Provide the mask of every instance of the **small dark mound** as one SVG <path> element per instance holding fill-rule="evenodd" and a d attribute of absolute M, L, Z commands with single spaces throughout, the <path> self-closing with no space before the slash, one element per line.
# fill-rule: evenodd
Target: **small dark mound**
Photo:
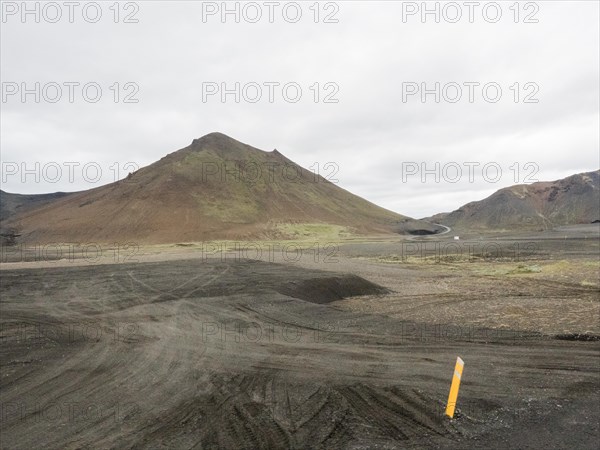
<path fill-rule="evenodd" d="M 600 223 L 600 220 L 598 219 L 591 222 L 593 224 Z"/>
<path fill-rule="evenodd" d="M 555 339 L 561 340 L 576 341 L 600 341 L 600 337 L 599 335 L 580 333 L 569 333 L 565 334 L 560 334 L 555 336 Z"/>
<path fill-rule="evenodd" d="M 435 231 L 423 229 L 414 229 L 416 230 L 411 230 L 407 232 L 411 235 L 430 235 L 437 234 L 437 232 Z"/>
<path fill-rule="evenodd" d="M 331 302 L 349 297 L 365 295 L 382 295 L 390 292 L 389 290 L 355 275 L 340 275 L 330 277 L 314 278 L 289 282 L 277 287 L 276 291 L 284 295 L 318 304 L 326 304 Z"/>

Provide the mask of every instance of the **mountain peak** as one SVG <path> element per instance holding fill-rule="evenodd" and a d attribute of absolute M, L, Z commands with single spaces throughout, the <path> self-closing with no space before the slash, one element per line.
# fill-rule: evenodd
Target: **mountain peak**
<path fill-rule="evenodd" d="M 195 146 L 207 144 L 217 144 L 220 146 L 225 145 L 238 144 L 242 144 L 242 143 L 220 132 L 211 132 L 199 138 L 194 139 L 191 145 Z"/>
<path fill-rule="evenodd" d="M 193 140 L 191 144 L 186 150 L 196 152 L 207 150 L 215 153 L 222 157 L 239 158 L 244 159 L 250 157 L 250 155 L 267 155 L 274 152 L 268 152 L 254 147 L 237 140 L 220 132 L 213 132 Z M 280 155 L 276 151 L 274 155 Z"/>
<path fill-rule="evenodd" d="M 254 239 L 258 237 L 295 237 L 282 224 L 321 224 L 359 234 L 373 234 L 403 232 L 405 217 L 377 206 L 319 177 L 285 157 L 276 150 L 264 151 L 236 140 L 220 132 L 213 132 L 192 141 L 191 145 L 171 153 L 154 163 L 140 169 L 128 179 L 76 194 L 22 214 L 11 214 L 5 224 L 14 223 L 23 240 L 84 242 L 123 241 L 157 243 L 219 239 Z"/>

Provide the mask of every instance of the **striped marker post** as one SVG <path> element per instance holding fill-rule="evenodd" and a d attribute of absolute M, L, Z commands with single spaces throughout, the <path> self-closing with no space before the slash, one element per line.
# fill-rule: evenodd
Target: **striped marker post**
<path fill-rule="evenodd" d="M 460 383 L 463 371 L 464 365 L 464 361 L 459 357 L 457 357 L 454 373 L 450 390 L 447 405 L 446 411 L 446 415 L 453 419 L 459 390 Z"/>

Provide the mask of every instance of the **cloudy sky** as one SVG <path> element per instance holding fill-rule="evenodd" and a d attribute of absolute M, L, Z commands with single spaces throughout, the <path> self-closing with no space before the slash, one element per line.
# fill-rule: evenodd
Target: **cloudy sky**
<path fill-rule="evenodd" d="M 1 45 L 1 129 L 2 189 L 10 192 L 31 193 L 83 190 L 121 178 L 134 166 L 142 167 L 210 132 L 218 131 L 266 151 L 275 148 L 292 160 L 337 181 L 341 187 L 389 209 L 418 218 L 449 210 L 515 183 L 554 179 L 599 168 L 599 1 L 478 2 L 472 6 L 463 2 L 226 2 L 173 1 L 113 2 L 26 2 L 2 2 Z"/>

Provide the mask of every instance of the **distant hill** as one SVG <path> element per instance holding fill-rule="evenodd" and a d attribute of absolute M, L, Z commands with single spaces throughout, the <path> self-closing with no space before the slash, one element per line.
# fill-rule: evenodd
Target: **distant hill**
<path fill-rule="evenodd" d="M 157 243 L 184 242 L 217 239 L 250 239 L 295 237 L 294 224 L 318 224 L 336 226 L 358 234 L 389 233 L 435 233 L 440 227 L 400 215 L 375 205 L 300 167 L 277 151 L 266 152 L 242 143 L 220 133 L 212 133 L 193 141 L 191 145 L 173 153 L 117 182 L 71 195 L 9 217 L 1 226 L 16 230 L 24 241 L 47 242 L 120 242 Z"/>
<path fill-rule="evenodd" d="M 6 226 L 6 220 L 17 215 L 52 202 L 71 194 L 62 192 L 46 194 L 34 194 L 26 195 L 10 193 L 0 190 L 0 245 L 15 244 L 15 229 Z"/>
<path fill-rule="evenodd" d="M 555 226 L 590 223 L 600 219 L 600 170 L 592 172 L 577 174 L 560 180 L 549 182 L 538 182 L 526 185 L 516 185 L 499 190 L 483 200 L 469 203 L 450 213 L 440 213 L 425 219 L 452 227 L 467 229 L 521 229 L 540 230 L 551 229 Z"/>
<path fill-rule="evenodd" d="M 4 220 L 19 213 L 41 206 L 71 194 L 69 193 L 60 192 L 47 194 L 36 194 L 26 195 L 10 193 L 0 190 L 0 220 Z"/>

